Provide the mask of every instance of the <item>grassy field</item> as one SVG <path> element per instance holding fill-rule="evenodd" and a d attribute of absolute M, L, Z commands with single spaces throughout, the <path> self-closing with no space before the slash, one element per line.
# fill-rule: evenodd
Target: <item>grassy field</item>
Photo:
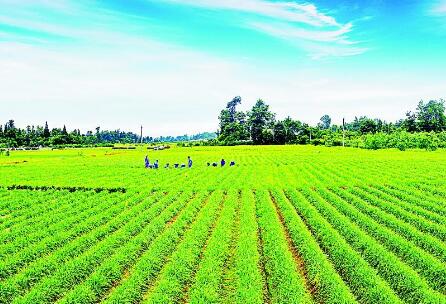
<path fill-rule="evenodd" d="M 135 150 L 114 150 L 107 148 L 46 151 L 12 151 L 9 157 L 0 155 L 0 303 L 244 303 L 446 303 L 446 150 L 432 152 L 384 150 L 370 151 L 356 149 L 301 146 L 244 147 L 212 147 L 176 148 L 160 151 L 145 150 L 141 146 Z M 189 154 L 195 163 L 191 169 L 162 169 L 165 163 L 186 163 Z M 217 162 L 222 158 L 236 161 L 235 167 L 207 167 L 206 162 Z M 147 153 L 151 161 L 159 159 L 161 168 L 157 170 L 144 169 L 144 157 Z"/>

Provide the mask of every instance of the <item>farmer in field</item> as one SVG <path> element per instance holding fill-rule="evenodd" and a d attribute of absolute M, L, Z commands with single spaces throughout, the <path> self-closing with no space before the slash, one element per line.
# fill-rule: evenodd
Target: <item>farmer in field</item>
<path fill-rule="evenodd" d="M 192 163 L 193 163 L 191 158 L 190 157 L 189 155 L 188 158 L 188 167 L 191 168 L 192 167 Z"/>
<path fill-rule="evenodd" d="M 224 167 L 226 163 L 224 159 L 222 159 L 221 162 L 221 167 Z"/>
<path fill-rule="evenodd" d="M 150 163 L 148 157 L 148 155 L 146 155 L 145 158 L 145 167 L 146 169 L 150 167 Z"/>
<path fill-rule="evenodd" d="M 231 161 L 230 164 L 230 166 L 235 166 L 235 161 Z"/>
<path fill-rule="evenodd" d="M 153 166 L 155 168 L 153 169 L 158 169 L 159 165 L 158 160 L 156 160 Z"/>

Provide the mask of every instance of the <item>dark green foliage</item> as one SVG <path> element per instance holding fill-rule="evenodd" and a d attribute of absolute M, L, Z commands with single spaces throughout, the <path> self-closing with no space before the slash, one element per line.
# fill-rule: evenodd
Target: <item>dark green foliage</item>
<path fill-rule="evenodd" d="M 14 185 L 6 186 L 7 190 L 17 190 L 40 191 L 66 191 L 70 192 L 83 191 L 83 192 L 88 191 L 93 191 L 97 193 L 101 192 L 105 192 L 112 193 L 117 192 L 126 193 L 127 189 L 120 187 L 114 187 L 108 188 L 102 187 L 90 188 L 92 187 L 75 186 L 71 187 L 63 186 L 38 186 L 24 185 L 20 185 L 12 184 Z"/>
<path fill-rule="evenodd" d="M 428 132 L 432 131 L 436 132 L 445 131 L 446 129 L 446 124 L 445 107 L 444 102 L 441 98 L 440 101 L 431 100 L 426 104 L 422 101 L 419 102 L 417 109 L 417 122 L 419 130 Z"/>
<path fill-rule="evenodd" d="M 331 146 L 347 146 L 371 149 L 396 148 L 402 151 L 411 148 L 417 148 L 429 150 L 446 147 L 446 121 L 444 101 L 442 99 L 438 101 L 432 100 L 425 104 L 421 101 L 418 106 L 416 112 L 407 111 L 405 119 L 401 119 L 395 123 L 389 123 L 377 118 L 373 119 L 365 116 L 356 117 L 353 121 L 342 126 L 332 125 L 330 115 L 323 115 L 315 128 L 288 117 L 283 120 L 275 120 L 275 114 L 271 112 L 269 106 L 263 100 L 259 99 L 250 111 L 246 113 L 236 111 L 236 106 L 241 103 L 241 97 L 235 97 L 221 112 L 219 117 L 220 125 L 220 130 L 218 139 L 207 144 L 212 145 L 257 144 L 307 144 Z"/>
<path fill-rule="evenodd" d="M 248 126 L 246 120 L 246 115 L 244 112 L 240 112 L 236 111 L 236 106 L 241 104 L 241 98 L 237 96 L 227 104 L 226 108 L 222 110 L 219 116 L 219 135 L 218 140 L 227 145 L 234 144 L 241 141 L 248 140 L 249 138 Z"/>
<path fill-rule="evenodd" d="M 269 106 L 262 99 L 258 99 L 256 103 L 253 107 L 248 113 L 248 120 L 251 138 L 254 144 L 266 144 L 270 143 L 273 138 L 271 129 L 272 129 L 274 123 L 275 115 L 269 110 Z"/>
<path fill-rule="evenodd" d="M 331 119 L 329 115 L 325 115 L 320 118 L 320 122 L 318 123 L 318 127 L 321 129 L 329 129 L 331 125 Z"/>

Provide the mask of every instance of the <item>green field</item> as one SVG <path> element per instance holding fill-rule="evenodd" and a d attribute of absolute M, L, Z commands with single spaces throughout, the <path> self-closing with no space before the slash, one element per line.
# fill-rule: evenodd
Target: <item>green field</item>
<path fill-rule="evenodd" d="M 406 151 L 388 150 L 370 151 L 351 148 L 333 148 L 306 146 L 239 146 L 235 147 L 213 147 L 173 148 L 161 151 L 146 150 L 139 146 L 136 150 L 114 150 L 110 148 L 28 151 L 12 151 L 10 156 L 0 156 L 0 303 L 251 303 L 446 303 L 446 151 Z M 195 163 L 191 169 L 162 169 L 165 163 L 186 163 L 189 154 Z M 151 161 L 160 160 L 161 168 L 157 170 L 144 169 L 144 157 L 147 153 Z M 206 163 L 221 160 L 237 162 L 235 167 L 208 167 Z"/>

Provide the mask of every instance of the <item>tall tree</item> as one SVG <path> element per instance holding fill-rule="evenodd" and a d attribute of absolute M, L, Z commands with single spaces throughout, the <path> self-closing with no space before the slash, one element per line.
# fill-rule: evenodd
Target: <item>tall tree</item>
<path fill-rule="evenodd" d="M 258 99 L 256 103 L 253 107 L 248 113 L 248 120 L 251 138 L 254 144 L 265 144 L 269 143 L 271 131 L 275 118 L 275 114 L 269 111 L 269 106 L 262 99 Z"/>
<path fill-rule="evenodd" d="M 45 126 L 43 132 L 43 137 L 47 139 L 49 138 L 51 134 L 50 133 L 49 126 L 48 128 L 48 124 L 49 123 L 45 122 Z"/>
<path fill-rule="evenodd" d="M 235 123 L 236 115 L 236 109 L 237 105 L 241 104 L 242 99 L 241 98 L 240 96 L 236 96 L 227 104 L 226 109 L 228 110 L 229 116 L 229 122 L 233 123 L 234 121 Z"/>
<path fill-rule="evenodd" d="M 441 131 L 446 130 L 446 121 L 444 100 L 440 99 L 441 101 L 431 100 L 426 104 L 421 100 L 418 105 L 416 113 L 417 115 L 417 123 L 420 130 L 428 132 L 433 131 L 437 132 Z"/>
<path fill-rule="evenodd" d="M 287 132 L 286 127 L 284 121 L 278 121 L 274 123 L 273 131 L 274 141 L 275 144 L 283 144 L 287 143 Z"/>
<path fill-rule="evenodd" d="M 325 130 L 330 128 L 331 124 L 331 120 L 332 121 L 329 115 L 325 114 L 327 115 L 323 115 L 320 119 L 320 122 L 318 123 L 318 127 L 321 129 Z"/>
<path fill-rule="evenodd" d="M 219 140 L 227 144 L 231 144 L 239 141 L 249 139 L 249 134 L 246 121 L 246 113 L 236 110 L 237 105 L 241 103 L 241 98 L 238 96 L 229 101 L 226 108 L 221 111 L 219 117 Z"/>
<path fill-rule="evenodd" d="M 416 114 L 410 111 L 409 111 L 407 112 L 406 113 L 406 118 L 403 120 L 401 125 L 406 131 L 411 132 L 415 132 L 418 130 Z"/>

